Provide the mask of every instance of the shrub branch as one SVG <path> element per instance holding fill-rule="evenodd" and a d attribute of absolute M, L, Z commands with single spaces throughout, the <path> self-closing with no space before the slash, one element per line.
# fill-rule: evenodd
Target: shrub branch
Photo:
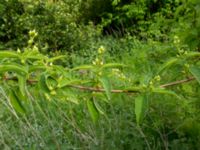
<path fill-rule="evenodd" d="M 186 79 L 180 80 L 172 82 L 166 84 L 160 85 L 160 88 L 166 88 L 167 87 L 176 85 L 181 84 L 192 81 L 193 80 L 195 80 L 195 77 L 189 77 Z"/>
<path fill-rule="evenodd" d="M 158 87 L 162 88 L 165 88 L 181 84 L 189 82 L 195 80 L 195 77 L 189 77 L 186 79 L 180 80 L 164 84 L 163 84 Z M 78 89 L 84 91 L 102 92 L 105 92 L 106 90 L 102 88 L 88 87 L 80 85 L 67 85 L 70 87 Z M 137 90 L 125 90 L 117 89 L 113 89 L 112 91 L 111 89 L 111 93 L 139 93 L 139 91 Z M 37 80 L 29 79 L 28 78 L 27 83 L 32 84 L 39 82 Z M 18 79 L 15 77 L 10 78 L 8 77 L 4 77 L 3 80 L 13 80 L 17 81 Z"/>

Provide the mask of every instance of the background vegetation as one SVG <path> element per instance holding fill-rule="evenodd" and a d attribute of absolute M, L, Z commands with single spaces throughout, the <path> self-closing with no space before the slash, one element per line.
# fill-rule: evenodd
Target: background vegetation
<path fill-rule="evenodd" d="M 199 40 L 200 32 L 200 2 L 196 0 L 93 0 L 34 0 L 1 0 L 0 9 L 0 126 L 0 149 L 7 149 L 121 149 L 200 149 L 200 117 L 199 113 L 200 103 L 200 44 Z"/>

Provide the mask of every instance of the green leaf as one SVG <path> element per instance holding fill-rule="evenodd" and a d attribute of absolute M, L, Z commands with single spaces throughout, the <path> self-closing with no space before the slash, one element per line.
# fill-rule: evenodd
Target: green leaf
<path fill-rule="evenodd" d="M 124 67 L 128 67 L 126 65 L 118 63 L 107 63 L 109 64 L 105 64 L 100 68 L 102 69 L 109 68 L 113 68 Z"/>
<path fill-rule="evenodd" d="M 165 69 L 171 66 L 176 63 L 179 59 L 177 58 L 173 58 L 169 60 L 163 65 L 162 66 L 158 73 L 156 74 L 159 74 Z"/>
<path fill-rule="evenodd" d="M 26 111 L 21 102 L 16 94 L 13 90 L 10 90 L 9 96 L 10 100 L 10 102 L 13 108 L 18 112 L 24 114 Z"/>
<path fill-rule="evenodd" d="M 190 53 L 186 54 L 185 58 L 198 57 L 200 57 L 200 52 L 188 52 Z"/>
<path fill-rule="evenodd" d="M 93 69 L 93 66 L 91 65 L 81 65 L 83 66 L 79 66 L 72 69 L 71 71 L 80 70 L 88 70 Z"/>
<path fill-rule="evenodd" d="M 145 112 L 147 109 L 147 101 L 148 103 L 147 98 L 147 96 L 145 95 L 138 95 L 140 96 L 136 97 L 135 102 L 135 112 L 137 125 L 139 126 L 143 118 L 144 118 Z"/>
<path fill-rule="evenodd" d="M 199 83 L 200 85 L 200 67 L 196 66 L 191 66 L 193 67 L 190 67 L 189 71 L 190 69 L 190 71 Z"/>
<path fill-rule="evenodd" d="M 108 99 L 106 98 L 105 97 L 105 93 L 101 92 L 93 92 L 92 95 L 94 97 L 107 103 L 109 103 Z"/>
<path fill-rule="evenodd" d="M 57 87 L 57 81 L 51 76 L 47 75 L 46 77 L 45 75 L 45 81 L 47 86 L 49 90 L 53 90 L 54 89 Z"/>
<path fill-rule="evenodd" d="M 168 90 L 160 88 L 153 88 L 152 91 L 154 93 L 162 94 L 166 94 L 171 95 L 179 99 L 181 99 L 180 96 L 178 96 L 175 92 Z"/>
<path fill-rule="evenodd" d="M 39 54 L 33 55 L 35 54 L 31 55 L 29 54 L 27 57 L 26 55 L 21 57 L 23 60 L 23 58 L 27 59 L 31 59 L 40 60 L 47 59 L 47 57 L 41 54 Z"/>
<path fill-rule="evenodd" d="M 34 66 L 29 66 L 29 72 L 32 72 L 40 70 L 46 70 L 47 67 L 46 66 L 38 65 L 32 65 Z"/>
<path fill-rule="evenodd" d="M 0 54 L 0 59 L 3 58 L 19 58 L 20 57 L 19 54 L 18 54 L 14 51 L 1 51 Z"/>
<path fill-rule="evenodd" d="M 45 92 L 49 93 L 50 91 L 46 84 L 46 77 L 44 73 L 40 76 L 39 82 L 38 82 L 40 90 L 44 91 Z"/>
<path fill-rule="evenodd" d="M 94 100 L 94 104 L 96 108 L 100 114 L 105 115 L 104 111 L 103 110 L 99 104 L 96 100 Z"/>
<path fill-rule="evenodd" d="M 56 93 L 55 98 L 65 102 L 67 101 L 71 102 L 75 104 L 79 104 L 79 100 L 76 93 L 73 92 L 69 90 L 65 89 L 57 89 L 56 91 L 57 95 Z"/>
<path fill-rule="evenodd" d="M 87 107 L 93 122 L 96 123 L 97 123 L 99 117 L 99 113 L 95 105 L 93 100 L 87 100 Z"/>
<path fill-rule="evenodd" d="M 23 75 L 27 74 L 27 71 L 23 66 L 15 64 L 13 65 L 0 65 L 0 72 L 7 72 L 5 71 L 16 72 L 18 74 Z"/>
<path fill-rule="evenodd" d="M 99 79 L 101 80 L 100 81 L 102 85 L 105 90 L 106 95 L 109 101 L 111 98 L 111 85 L 108 78 L 104 77 Z"/>
<path fill-rule="evenodd" d="M 60 82 L 59 80 L 57 87 L 60 88 L 62 88 L 69 85 L 78 84 L 85 82 L 86 81 L 76 79 L 72 79 L 72 80 L 64 78 L 64 80 L 63 78 Z"/>
<path fill-rule="evenodd" d="M 139 86 L 137 87 L 129 87 L 124 90 L 126 90 L 132 92 L 139 93 L 143 91 L 144 89 L 144 87 Z"/>
<path fill-rule="evenodd" d="M 113 6 L 119 5 L 117 4 L 120 3 L 121 0 L 113 0 L 112 3 Z"/>
<path fill-rule="evenodd" d="M 68 58 L 64 55 L 59 55 L 61 56 L 58 56 L 48 59 L 48 62 L 53 62 L 57 60 L 60 60 L 66 58 L 64 59 Z"/>
<path fill-rule="evenodd" d="M 26 92 L 26 77 L 18 75 L 17 77 L 18 79 L 18 83 L 20 91 L 23 96 L 25 96 Z"/>
<path fill-rule="evenodd" d="M 75 96 L 68 96 L 66 99 L 66 100 L 71 102 L 75 104 L 79 104 L 79 101 L 77 97 Z"/>

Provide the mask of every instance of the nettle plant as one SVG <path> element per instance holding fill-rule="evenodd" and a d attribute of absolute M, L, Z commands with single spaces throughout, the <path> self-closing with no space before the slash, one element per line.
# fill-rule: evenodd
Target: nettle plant
<path fill-rule="evenodd" d="M 100 115 L 106 115 L 100 103 L 109 103 L 112 99 L 112 93 L 117 93 L 132 94 L 133 98 L 135 101 L 135 109 L 136 121 L 138 125 L 140 124 L 145 115 L 145 113 L 148 109 L 148 98 L 153 94 L 166 94 L 171 95 L 179 99 L 182 98 L 173 91 L 166 89 L 171 86 L 188 82 L 192 80 L 197 80 L 200 84 L 200 64 L 199 62 L 200 52 L 188 52 L 182 49 L 178 37 L 175 37 L 175 43 L 179 50 L 179 54 L 165 63 L 158 71 L 156 75 L 146 84 L 136 84 L 122 72 L 122 68 L 130 67 L 119 63 L 106 63 L 104 59 L 104 55 L 106 52 L 105 48 L 102 46 L 98 49 L 96 59 L 88 65 L 84 65 L 71 68 L 64 67 L 56 62 L 64 59 L 68 59 L 67 56 L 62 55 L 54 57 L 49 57 L 39 52 L 38 48 L 34 43 L 34 38 L 38 35 L 34 30 L 29 32 L 30 39 L 28 42 L 28 46 L 22 50 L 12 51 L 0 51 L 0 83 L 1 87 L 6 93 L 9 106 L 17 117 L 24 114 L 28 115 L 28 105 L 31 101 L 39 99 L 44 99 L 48 101 L 52 101 L 57 100 L 65 102 L 70 102 L 75 104 L 86 103 L 90 116 L 95 124 L 98 120 Z M 181 80 L 160 85 L 161 75 L 176 64 L 186 67 L 187 77 L 188 78 Z M 117 87 L 115 83 L 116 81 L 123 86 Z M 128 82 L 130 86 L 125 85 L 124 82 Z"/>

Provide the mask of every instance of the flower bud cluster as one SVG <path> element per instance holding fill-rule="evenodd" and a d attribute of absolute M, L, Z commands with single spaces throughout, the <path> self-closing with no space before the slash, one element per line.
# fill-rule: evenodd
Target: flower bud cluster
<path fill-rule="evenodd" d="M 156 81 L 160 81 L 161 79 L 162 78 L 158 75 L 154 77 L 155 82 Z"/>
<path fill-rule="evenodd" d="M 94 65 L 100 65 L 100 66 L 104 64 L 103 62 L 104 61 L 98 58 L 97 58 L 91 63 Z"/>
<path fill-rule="evenodd" d="M 158 83 L 160 82 L 161 78 L 159 75 L 155 76 L 149 83 L 149 87 L 152 88 Z"/>
<path fill-rule="evenodd" d="M 105 48 L 103 46 L 99 46 L 101 47 L 98 49 L 98 54 L 104 54 L 105 52 Z"/>
<path fill-rule="evenodd" d="M 120 70 L 115 68 L 116 69 L 112 69 L 112 73 L 120 79 L 122 80 L 126 80 L 127 78 Z"/>
<path fill-rule="evenodd" d="M 184 64 L 184 67 L 188 69 L 190 66 L 189 64 Z"/>
<path fill-rule="evenodd" d="M 187 62 L 185 65 L 184 63 L 184 67 L 182 71 L 180 71 L 184 74 L 188 74 L 190 71 L 189 70 L 190 66 Z"/>
<path fill-rule="evenodd" d="M 179 44 L 180 42 L 180 38 L 179 37 L 175 35 L 174 38 L 173 44 L 174 43 L 175 44 Z"/>
<path fill-rule="evenodd" d="M 92 62 L 93 65 L 102 66 L 104 64 L 103 59 L 103 55 L 105 52 L 106 51 L 104 47 L 102 46 L 100 46 L 97 51 L 98 51 L 98 55 L 96 59 L 93 61 Z"/>
<path fill-rule="evenodd" d="M 39 34 L 34 30 L 36 29 L 29 31 L 29 36 L 34 38 Z"/>
<path fill-rule="evenodd" d="M 34 42 L 34 38 L 39 34 L 34 30 L 33 30 L 29 31 L 29 33 L 30 39 L 28 41 L 28 45 L 31 46 L 32 46 Z"/>
<path fill-rule="evenodd" d="M 106 51 L 104 47 L 102 46 L 100 46 L 97 51 L 98 54 L 96 58 L 94 58 L 96 59 L 92 61 L 92 64 L 97 67 L 98 67 L 97 70 L 95 71 L 95 75 L 99 76 L 103 76 L 101 75 L 103 74 L 101 70 L 98 69 L 100 67 L 104 65 L 103 56 L 103 55 L 105 52 Z"/>
<path fill-rule="evenodd" d="M 17 53 L 21 53 L 21 51 L 18 47 L 17 52 Z"/>

